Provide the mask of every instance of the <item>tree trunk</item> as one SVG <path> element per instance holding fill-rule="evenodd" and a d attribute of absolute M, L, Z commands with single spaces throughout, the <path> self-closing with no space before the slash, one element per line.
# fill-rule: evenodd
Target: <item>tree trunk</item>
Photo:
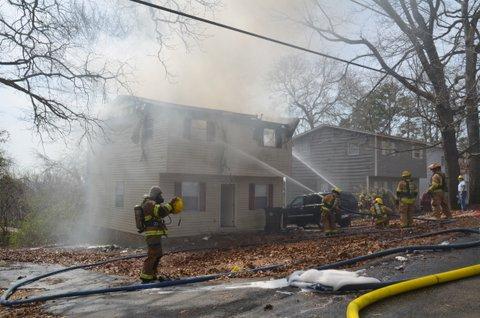
<path fill-rule="evenodd" d="M 457 147 L 456 143 L 456 139 L 455 130 L 452 128 L 442 129 L 442 137 L 444 153 L 446 164 L 446 172 L 448 180 L 449 199 L 451 207 L 457 207 L 458 204 L 456 199 L 456 195 L 458 182 L 457 177 L 460 172 L 460 168 L 458 160 L 459 156 Z"/>
<path fill-rule="evenodd" d="M 466 120 L 469 153 L 477 154 L 480 153 L 480 143 L 479 122 L 478 109 L 477 105 L 478 101 L 477 85 L 476 81 L 477 73 L 477 55 L 475 49 L 475 39 L 476 21 L 473 26 L 468 16 L 468 0 L 463 3 L 464 24 L 465 54 L 466 59 L 465 70 L 465 91 L 466 89 L 465 106 L 467 115 Z M 470 203 L 475 204 L 480 203 L 480 157 L 476 155 L 469 157 L 469 193 Z"/>

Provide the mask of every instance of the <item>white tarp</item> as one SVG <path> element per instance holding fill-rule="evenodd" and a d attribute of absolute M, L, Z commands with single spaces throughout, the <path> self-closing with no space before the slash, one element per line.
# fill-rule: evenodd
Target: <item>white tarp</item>
<path fill-rule="evenodd" d="M 331 269 L 327 270 L 321 270 L 311 269 L 306 271 L 296 271 L 287 278 L 289 285 L 303 288 L 307 288 L 317 284 L 331 287 L 335 291 L 343 286 L 348 285 L 371 283 L 380 283 L 378 279 L 372 277 L 362 276 L 362 271 L 351 272 L 344 270 L 335 270 Z"/>

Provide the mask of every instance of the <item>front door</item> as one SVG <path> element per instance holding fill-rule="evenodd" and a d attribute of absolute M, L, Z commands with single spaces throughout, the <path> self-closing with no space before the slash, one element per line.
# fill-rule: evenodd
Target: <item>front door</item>
<path fill-rule="evenodd" d="M 221 227 L 235 227 L 235 188 L 234 184 L 222 184 L 221 187 L 221 212 L 220 210 Z"/>

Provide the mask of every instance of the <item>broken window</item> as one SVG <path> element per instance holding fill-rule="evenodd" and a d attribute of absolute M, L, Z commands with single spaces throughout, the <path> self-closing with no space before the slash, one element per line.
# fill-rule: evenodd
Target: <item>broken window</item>
<path fill-rule="evenodd" d="M 276 147 L 276 132 L 274 129 L 266 128 L 263 131 L 263 146 L 268 147 Z"/>
<path fill-rule="evenodd" d="M 189 139 L 193 140 L 206 141 L 215 141 L 215 123 L 201 119 L 196 119 L 186 118 L 184 122 L 183 137 Z"/>
<path fill-rule="evenodd" d="M 273 207 L 273 184 L 250 184 L 249 189 L 249 209 L 252 210 L 259 209 L 263 209 L 269 207 Z"/>
<path fill-rule="evenodd" d="M 184 181 L 175 184 L 175 195 L 183 198 L 184 204 L 184 211 L 206 211 L 205 201 L 206 203 L 206 188 L 205 183 L 197 182 Z"/>
<path fill-rule="evenodd" d="M 115 187 L 115 207 L 124 207 L 124 194 L 125 190 L 124 183 L 123 181 L 119 182 L 116 182 Z"/>

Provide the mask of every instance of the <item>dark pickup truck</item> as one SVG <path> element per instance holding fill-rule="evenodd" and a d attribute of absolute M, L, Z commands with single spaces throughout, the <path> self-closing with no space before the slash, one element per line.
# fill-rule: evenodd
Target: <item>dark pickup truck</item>
<path fill-rule="evenodd" d="M 322 228 L 320 207 L 319 206 L 322 202 L 323 198 L 327 193 L 313 193 L 295 197 L 285 208 L 270 208 L 266 209 L 267 222 L 266 225 L 266 230 L 271 231 L 278 230 L 286 227 L 287 225 L 292 224 L 303 227 L 309 224 L 316 224 Z M 348 192 L 342 192 L 340 198 L 340 212 L 336 216 L 336 223 L 342 227 L 347 227 L 351 225 L 352 213 L 358 212 L 358 202 L 355 196 Z"/>

